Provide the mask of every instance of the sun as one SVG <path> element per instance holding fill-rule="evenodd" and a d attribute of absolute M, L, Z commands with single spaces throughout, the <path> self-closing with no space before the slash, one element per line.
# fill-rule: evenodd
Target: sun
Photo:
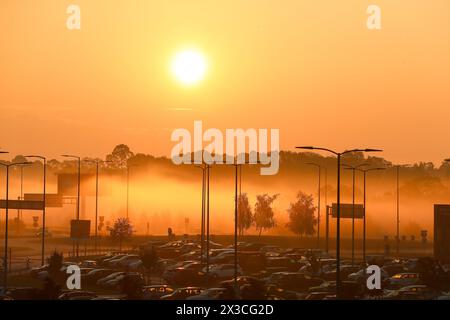
<path fill-rule="evenodd" d="M 203 79 L 205 75 L 207 67 L 206 59 L 198 52 L 194 50 L 186 50 L 179 52 L 174 56 L 171 67 L 173 75 L 175 76 L 177 80 L 186 85 L 192 85 L 197 83 Z"/>

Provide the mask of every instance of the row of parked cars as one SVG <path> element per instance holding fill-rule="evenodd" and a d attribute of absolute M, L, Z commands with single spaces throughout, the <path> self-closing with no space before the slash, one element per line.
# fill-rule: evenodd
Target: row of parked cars
<path fill-rule="evenodd" d="M 125 280 L 131 281 L 140 288 L 136 299 L 178 299 L 199 300 L 222 299 L 268 299 L 311 300 L 336 299 L 336 260 L 320 250 L 299 248 L 281 248 L 277 246 L 257 243 L 238 242 L 238 265 L 236 271 L 234 266 L 235 253 L 234 246 L 226 246 L 210 241 L 208 257 L 210 263 L 206 265 L 206 254 L 201 255 L 199 242 L 191 240 L 145 243 L 135 252 L 120 252 L 112 253 L 79 263 L 83 284 L 88 284 L 92 291 L 63 292 L 60 299 L 121 299 L 121 289 Z M 419 259 L 390 259 L 380 256 L 372 256 L 367 258 L 369 263 L 381 266 L 382 290 L 367 291 L 365 267 L 362 262 L 354 263 L 342 259 L 340 266 L 340 273 L 342 281 L 341 298 L 352 299 L 449 299 L 450 284 L 448 270 L 430 262 L 424 263 Z M 152 278 L 159 278 L 159 284 L 146 285 L 145 270 L 140 252 L 149 247 L 156 248 L 158 258 L 152 269 Z M 48 265 L 31 270 L 30 274 L 34 277 L 44 279 L 48 276 Z M 439 288 L 434 285 L 428 270 L 433 270 L 435 276 L 440 269 Z M 64 262 L 60 272 L 64 273 L 66 267 L 75 262 Z M 97 293 L 109 290 L 110 294 L 105 296 Z M 239 276 L 234 280 L 235 272 Z"/>

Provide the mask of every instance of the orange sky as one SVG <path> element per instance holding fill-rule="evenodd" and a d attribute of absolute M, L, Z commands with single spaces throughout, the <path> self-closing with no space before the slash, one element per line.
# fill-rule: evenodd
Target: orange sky
<path fill-rule="evenodd" d="M 118 143 L 127 143 L 134 151 L 168 156 L 174 143 L 170 142 L 170 132 L 177 127 L 192 128 L 194 120 L 203 120 L 205 128 L 279 128 L 281 149 L 292 149 L 296 145 L 319 145 L 339 149 L 350 147 L 379 147 L 385 150 L 384 157 L 397 162 L 433 161 L 438 165 L 442 159 L 450 156 L 448 141 L 450 134 L 450 2 L 446 0 L 345 0 L 286 1 L 260 0 L 190 0 L 151 1 L 85 0 L 58 1 L 2 0 L 0 4 L 0 147 L 14 154 L 39 152 L 54 157 L 66 152 L 88 156 L 104 156 Z M 170 73 L 170 58 L 185 47 L 195 47 L 208 58 L 209 68 L 206 78 L 197 87 L 185 88 L 175 81 Z M 366 28 L 366 9 L 369 4 L 378 4 L 382 10 L 382 31 L 371 31 Z M 81 30 L 70 31 L 66 27 L 66 7 L 72 3 L 81 6 Z"/>

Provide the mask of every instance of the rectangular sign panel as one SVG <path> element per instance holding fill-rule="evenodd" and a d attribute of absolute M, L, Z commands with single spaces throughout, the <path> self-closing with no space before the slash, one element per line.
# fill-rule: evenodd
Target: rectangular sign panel
<path fill-rule="evenodd" d="M 90 236 L 90 220 L 71 220 L 71 230 L 70 237 L 73 239 L 88 239 Z"/>
<path fill-rule="evenodd" d="M 58 194 L 46 194 L 45 201 L 45 206 L 48 207 L 62 207 L 63 205 L 62 196 Z M 33 201 L 40 201 L 44 198 L 42 193 L 25 193 L 24 196 L 24 200 L 28 201 L 32 200 Z"/>
<path fill-rule="evenodd" d="M 8 208 L 11 209 L 33 210 L 43 210 L 44 206 L 44 205 L 43 201 L 27 200 L 8 200 Z M 0 200 L 0 208 L 4 209 L 5 207 L 6 209 L 6 200 L 2 199 L 4 200 Z"/>
<path fill-rule="evenodd" d="M 435 258 L 445 263 L 450 263 L 450 205 L 436 204 L 434 206 L 434 254 Z"/>
<path fill-rule="evenodd" d="M 352 218 L 353 216 L 353 204 L 345 204 L 341 203 L 340 206 L 340 217 L 343 218 Z M 354 218 L 357 219 L 362 219 L 364 216 L 364 208 L 362 204 L 355 204 L 354 207 Z M 332 217 L 335 218 L 337 217 L 337 204 L 333 202 L 332 207 Z"/>

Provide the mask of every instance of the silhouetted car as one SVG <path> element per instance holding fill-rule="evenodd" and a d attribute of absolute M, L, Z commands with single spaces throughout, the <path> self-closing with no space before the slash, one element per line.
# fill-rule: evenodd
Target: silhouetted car
<path fill-rule="evenodd" d="M 173 293 L 175 289 L 170 286 L 166 285 L 153 285 L 149 286 L 144 286 L 142 289 L 142 297 L 140 297 L 144 300 L 157 300 L 161 298 L 162 296 L 171 294 Z"/>
<path fill-rule="evenodd" d="M 39 299 L 39 289 L 31 287 L 21 287 L 17 288 L 9 288 L 6 294 L 6 296 L 7 296 L 14 300 L 30 300 Z"/>
<path fill-rule="evenodd" d="M 209 269 L 209 277 L 214 280 L 223 279 L 234 277 L 235 271 L 235 269 L 234 264 L 219 264 L 215 265 L 211 265 Z M 237 267 L 237 275 L 241 275 L 242 271 L 239 265 Z M 203 274 L 204 273 L 206 272 L 206 267 L 202 269 Z"/>
<path fill-rule="evenodd" d="M 173 264 L 167 267 L 166 268 L 162 276 L 162 277 L 166 282 L 171 283 L 175 280 L 174 279 L 176 273 L 178 269 L 192 263 L 197 262 L 193 260 L 186 260 L 188 261 L 184 261 Z"/>
<path fill-rule="evenodd" d="M 97 296 L 94 292 L 75 290 L 71 291 L 67 291 L 61 294 L 58 298 L 58 300 L 71 300 L 75 298 L 79 298 L 91 299 L 97 297 Z"/>
<path fill-rule="evenodd" d="M 297 300 L 301 297 L 300 296 L 297 292 L 289 290 L 286 290 L 275 285 L 268 285 L 266 288 L 266 295 L 269 300 Z"/>
<path fill-rule="evenodd" d="M 296 260 L 285 257 L 266 257 L 266 266 L 265 271 L 269 274 L 277 272 L 294 272 L 298 270 L 299 269 L 299 265 L 297 261 Z"/>
<path fill-rule="evenodd" d="M 356 282 L 352 281 L 341 281 L 341 287 L 340 298 L 347 299 L 353 299 L 358 297 L 362 295 L 364 291 L 364 286 Z M 311 293 L 316 292 L 320 292 L 332 294 L 336 294 L 336 281 L 327 281 L 318 286 L 312 287 L 307 290 Z"/>
<path fill-rule="evenodd" d="M 173 280 L 172 280 L 174 284 L 183 285 L 198 285 L 202 283 L 206 280 L 206 274 L 202 270 L 204 265 L 199 262 L 193 262 L 182 267 L 176 268 L 174 271 Z"/>
<path fill-rule="evenodd" d="M 439 296 L 439 292 L 425 285 L 412 285 L 410 286 L 406 286 L 401 288 L 397 290 L 388 291 L 388 293 L 382 297 L 383 299 L 394 300 L 408 300 L 412 299 L 417 300 L 429 300 L 434 299 Z"/>
<path fill-rule="evenodd" d="M 159 299 L 164 300 L 183 300 L 190 296 L 199 295 L 204 289 L 205 288 L 197 287 L 187 287 L 183 288 L 180 288 L 176 289 L 173 293 L 166 295 L 163 296 Z"/>
<path fill-rule="evenodd" d="M 125 272 L 114 272 L 104 277 L 97 280 L 96 284 L 100 286 L 104 286 L 107 282 L 117 277 L 125 274 Z"/>
<path fill-rule="evenodd" d="M 215 300 L 219 299 L 221 295 L 226 289 L 224 288 L 209 288 L 200 292 L 200 294 L 191 296 L 186 298 L 186 300 Z"/>
<path fill-rule="evenodd" d="M 32 268 L 29 273 L 31 277 L 36 278 L 37 278 L 39 273 L 43 271 L 47 271 L 49 267 L 48 264 L 41 266 L 40 267 Z"/>
<path fill-rule="evenodd" d="M 311 287 L 319 286 L 324 282 L 322 279 L 311 277 L 307 275 L 301 273 L 295 272 L 279 272 L 271 275 L 265 279 L 268 285 L 272 284 L 276 286 L 285 290 L 300 292 L 306 292 Z"/>
<path fill-rule="evenodd" d="M 421 278 L 419 273 L 399 273 L 389 278 L 386 284 L 389 289 L 394 289 L 401 288 L 407 286 L 420 284 L 422 283 Z"/>
<path fill-rule="evenodd" d="M 86 283 L 95 284 L 98 280 L 107 276 L 117 271 L 110 269 L 95 269 L 83 275 L 81 275 L 81 281 L 82 283 Z"/>

